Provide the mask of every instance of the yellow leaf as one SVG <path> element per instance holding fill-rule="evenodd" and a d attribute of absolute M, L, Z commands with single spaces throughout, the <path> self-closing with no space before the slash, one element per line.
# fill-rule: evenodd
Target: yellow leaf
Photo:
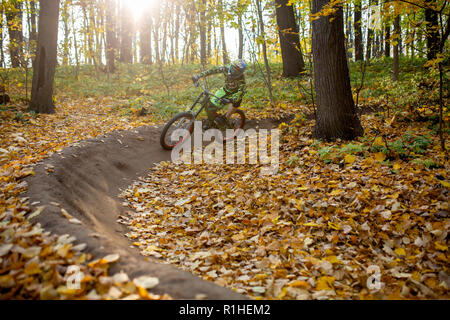
<path fill-rule="evenodd" d="M 61 210 L 62 215 L 65 217 L 65 218 L 71 220 L 69 219 L 73 219 L 73 216 L 68 213 L 63 207 Z"/>
<path fill-rule="evenodd" d="M 393 169 L 395 170 L 399 170 L 401 167 L 401 165 L 397 163 L 395 165 L 394 163 Z"/>
<path fill-rule="evenodd" d="M 341 263 L 341 261 L 334 255 L 329 255 L 331 256 L 327 256 L 325 259 L 325 260 L 330 262 L 331 263 Z"/>
<path fill-rule="evenodd" d="M 255 278 L 259 280 L 264 280 L 268 277 L 267 274 L 261 273 L 262 274 L 257 274 L 256 273 Z"/>
<path fill-rule="evenodd" d="M 86 255 L 87 254 L 83 253 L 77 258 L 77 262 L 81 264 L 85 263 L 86 259 Z"/>
<path fill-rule="evenodd" d="M 61 257 L 64 258 L 68 256 L 69 252 L 72 247 L 72 244 L 65 244 L 57 250 L 57 254 Z"/>
<path fill-rule="evenodd" d="M 440 181 L 441 185 L 447 188 L 450 188 L 450 183 L 446 181 Z"/>
<path fill-rule="evenodd" d="M 386 159 L 386 155 L 382 152 L 379 152 L 375 154 L 375 160 L 379 161 L 380 162 L 384 161 Z"/>
<path fill-rule="evenodd" d="M 412 279 L 418 281 L 420 281 L 421 277 L 421 275 L 418 271 L 414 271 L 411 276 Z"/>
<path fill-rule="evenodd" d="M 141 297 L 145 299 L 148 299 L 149 297 L 148 291 L 140 286 L 136 287 L 138 288 L 138 292 L 140 296 Z"/>
<path fill-rule="evenodd" d="M 246 237 L 241 233 L 237 234 L 236 234 L 232 236 L 232 240 L 236 241 L 240 241 L 244 239 Z"/>
<path fill-rule="evenodd" d="M 328 276 L 323 276 L 317 280 L 317 283 L 316 290 L 333 290 L 332 286 L 336 278 Z"/>
<path fill-rule="evenodd" d="M 435 243 L 434 243 L 437 250 L 446 251 L 448 250 L 448 247 L 447 246 L 440 243 L 436 241 Z"/>
<path fill-rule="evenodd" d="M 328 226 L 333 229 L 338 230 L 340 230 L 340 226 L 337 222 L 336 224 L 331 222 L 328 222 Z"/>
<path fill-rule="evenodd" d="M 57 288 L 57 292 L 62 295 L 70 295 L 68 296 L 74 295 L 77 291 L 75 289 L 71 289 L 65 286 L 60 286 Z"/>
<path fill-rule="evenodd" d="M 302 225 L 304 226 L 318 227 L 320 226 L 316 223 L 315 223 L 309 222 L 311 223 L 306 223 Z"/>
<path fill-rule="evenodd" d="M 406 254 L 406 253 L 405 249 L 402 248 L 398 248 L 393 251 L 398 255 L 403 256 L 407 255 Z"/>
<path fill-rule="evenodd" d="M 354 155 L 347 154 L 344 158 L 345 163 L 351 164 L 355 162 L 356 158 Z"/>
<path fill-rule="evenodd" d="M 278 299 L 282 299 L 286 296 L 287 292 L 287 288 L 285 287 L 284 286 L 278 295 Z"/>
<path fill-rule="evenodd" d="M 42 271 L 41 270 L 38 263 L 36 262 L 32 262 L 26 266 L 24 270 L 25 274 L 30 275 L 38 274 Z"/>
<path fill-rule="evenodd" d="M 300 199 L 301 200 L 295 199 L 295 206 L 299 211 L 303 210 L 305 202 L 304 200 Z"/>
<path fill-rule="evenodd" d="M 340 189 L 335 189 L 330 193 L 329 194 L 329 195 L 334 196 L 334 195 L 338 195 L 344 192 L 344 190 Z"/>
<path fill-rule="evenodd" d="M 295 280 L 288 284 L 289 287 L 302 288 L 308 289 L 310 286 L 311 285 L 307 282 L 302 280 Z"/>
<path fill-rule="evenodd" d="M 383 140 L 382 137 L 379 137 L 375 138 L 374 143 L 373 141 L 373 146 L 384 146 Z"/>
<path fill-rule="evenodd" d="M 15 282 L 14 278 L 10 275 L 3 275 L 5 276 L 0 276 L 0 288 L 10 288 L 14 286 L 15 286 Z"/>

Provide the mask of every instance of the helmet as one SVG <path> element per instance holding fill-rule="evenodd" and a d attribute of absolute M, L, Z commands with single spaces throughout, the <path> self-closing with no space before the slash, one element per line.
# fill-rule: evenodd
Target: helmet
<path fill-rule="evenodd" d="M 235 79 L 240 77 L 241 76 L 242 76 L 245 71 L 246 67 L 246 63 L 241 59 L 238 60 L 231 63 L 228 71 L 228 76 L 229 76 Z"/>

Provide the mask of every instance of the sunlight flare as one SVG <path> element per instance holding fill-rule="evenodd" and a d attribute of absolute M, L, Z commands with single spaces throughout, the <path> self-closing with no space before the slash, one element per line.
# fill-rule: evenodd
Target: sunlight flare
<path fill-rule="evenodd" d="M 132 1 L 127 1 L 126 4 L 130 9 L 133 15 L 136 19 L 141 17 L 146 11 L 146 9 L 149 9 L 154 7 L 154 5 L 160 0 L 130 0 Z"/>

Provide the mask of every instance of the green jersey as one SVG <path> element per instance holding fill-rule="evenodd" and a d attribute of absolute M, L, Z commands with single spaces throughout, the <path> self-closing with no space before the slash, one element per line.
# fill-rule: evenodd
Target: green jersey
<path fill-rule="evenodd" d="M 238 105 L 241 103 L 242 99 L 245 94 L 246 90 L 246 84 L 244 75 L 236 79 L 228 75 L 228 71 L 229 67 L 225 66 L 219 66 L 221 67 L 216 67 L 206 71 L 199 74 L 199 77 L 205 77 L 210 75 L 222 73 L 225 77 L 225 85 L 223 88 L 226 94 L 225 97 L 233 99 L 233 105 Z"/>

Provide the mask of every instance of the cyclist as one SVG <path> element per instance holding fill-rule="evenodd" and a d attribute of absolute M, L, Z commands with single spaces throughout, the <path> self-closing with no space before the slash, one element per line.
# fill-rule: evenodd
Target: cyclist
<path fill-rule="evenodd" d="M 208 115 L 208 121 L 204 127 L 204 129 L 212 128 L 217 115 L 217 111 L 221 109 L 226 105 L 231 103 L 231 104 L 226 115 L 226 119 L 230 117 L 241 104 L 246 88 L 245 76 L 246 64 L 243 60 L 239 59 L 228 66 L 222 66 L 213 68 L 192 77 L 193 82 L 197 83 L 200 78 L 215 74 L 223 73 L 225 77 L 225 85 L 217 91 L 213 97 L 212 96 L 206 107 L 207 117 Z"/>

